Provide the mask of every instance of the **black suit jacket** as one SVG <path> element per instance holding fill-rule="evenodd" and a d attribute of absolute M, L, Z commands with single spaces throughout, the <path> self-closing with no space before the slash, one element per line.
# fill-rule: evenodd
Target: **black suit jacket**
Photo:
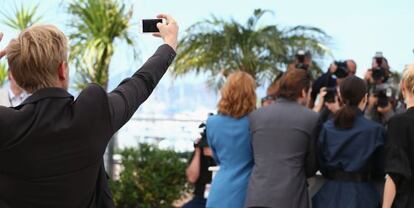
<path fill-rule="evenodd" d="M 103 164 L 103 156 L 107 145 L 112 135 L 127 122 L 138 108 L 149 96 L 175 57 L 175 52 L 169 45 L 163 45 L 157 51 L 132 77 L 125 80 L 112 92 L 108 94 L 100 85 L 92 84 L 82 91 L 76 100 L 66 90 L 58 88 L 46 88 L 37 91 L 20 106 L 13 108 L 0 107 L 0 206 L 21 207 L 27 208 L 34 207 L 57 207 L 61 208 L 90 207 L 114 207 L 109 190 Z"/>

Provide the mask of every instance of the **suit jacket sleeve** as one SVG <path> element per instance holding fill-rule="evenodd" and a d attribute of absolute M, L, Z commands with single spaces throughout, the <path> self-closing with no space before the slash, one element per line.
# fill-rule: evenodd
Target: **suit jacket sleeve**
<path fill-rule="evenodd" d="M 412 176 L 410 159 L 409 146 L 407 139 L 409 136 L 409 126 L 407 125 L 408 121 L 397 116 L 390 119 L 388 126 L 387 138 L 386 142 L 385 165 L 385 172 L 391 176 L 395 183 L 398 189 L 400 187 L 402 179 L 411 180 Z"/>
<path fill-rule="evenodd" d="M 171 64 L 176 54 L 174 50 L 168 45 L 165 44 L 160 46 L 153 56 L 147 60 L 145 64 L 131 77 L 122 81 L 118 87 L 109 93 L 108 97 L 111 125 L 114 133 L 120 129 L 132 116 L 138 108 L 150 95 Z"/>

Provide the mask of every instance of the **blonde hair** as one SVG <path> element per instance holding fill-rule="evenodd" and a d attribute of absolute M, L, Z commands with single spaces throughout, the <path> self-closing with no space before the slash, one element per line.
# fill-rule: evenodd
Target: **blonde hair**
<path fill-rule="evenodd" d="M 227 115 L 238 119 L 244 116 L 252 111 L 256 108 L 256 92 L 255 94 L 256 84 L 254 79 L 250 74 L 241 71 L 237 71 L 230 74 L 225 84 L 221 90 L 221 98 L 218 104 L 218 110 L 220 114 Z"/>
<path fill-rule="evenodd" d="M 409 93 L 414 94 L 414 64 L 409 64 L 408 66 L 407 64 L 403 73 L 402 79 L 402 83 L 406 89 L 407 89 Z"/>
<path fill-rule="evenodd" d="M 7 56 L 10 69 L 18 85 L 25 90 L 32 93 L 37 90 L 48 87 L 52 87 L 56 84 L 59 66 L 68 59 L 68 48 L 66 36 L 56 27 L 52 25 L 39 25 L 28 28 L 20 33 L 17 39 L 12 40 L 7 48 Z"/>

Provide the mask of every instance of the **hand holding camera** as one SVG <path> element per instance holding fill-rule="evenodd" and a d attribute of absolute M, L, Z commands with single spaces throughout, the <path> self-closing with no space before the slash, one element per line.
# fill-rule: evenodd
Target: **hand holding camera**
<path fill-rule="evenodd" d="M 368 70 L 368 71 L 365 77 L 367 81 L 372 84 L 381 84 L 387 82 L 389 74 L 389 68 L 387 59 L 383 56 L 382 52 L 376 52 L 375 56 L 373 57 L 372 68 Z"/>
<path fill-rule="evenodd" d="M 327 87 L 322 87 L 319 92 L 318 97 L 318 103 L 314 106 L 313 111 L 317 112 L 321 112 L 322 109 L 324 105 L 325 101 L 325 97 L 327 93 L 326 88 Z"/>
<path fill-rule="evenodd" d="M 367 71 L 365 78 L 370 85 L 370 94 L 368 102 L 368 110 L 374 109 L 376 111 L 381 114 L 386 114 L 393 110 L 393 103 L 394 98 L 393 94 L 393 88 L 391 84 L 387 83 L 389 76 L 390 72 L 389 71 L 389 67 L 387 59 L 383 56 L 382 52 L 377 52 L 373 58 L 372 64 L 372 68 Z"/>
<path fill-rule="evenodd" d="M 325 107 L 329 109 L 332 113 L 334 113 L 340 109 L 340 104 L 336 87 L 330 87 L 326 88 L 327 87 L 323 88 L 324 93 L 320 95 L 324 95 L 324 103 Z"/>
<path fill-rule="evenodd" d="M 383 107 L 379 106 L 377 108 L 378 112 L 384 115 L 385 115 L 392 111 L 393 110 L 393 106 L 390 102 L 386 103 L 389 105 Z"/>
<path fill-rule="evenodd" d="M 339 100 L 337 95 L 337 91 L 336 87 L 322 87 L 319 93 L 319 99 L 318 103 L 314 108 L 313 110 L 316 112 L 321 112 L 321 111 L 324 106 L 328 108 L 330 111 L 334 113 L 335 112 L 340 108 Z"/>
<path fill-rule="evenodd" d="M 331 74 L 333 74 L 338 78 L 344 78 L 348 76 L 349 74 L 349 70 L 346 61 L 334 61 L 336 62 L 332 63 L 329 70 L 330 70 Z"/>
<path fill-rule="evenodd" d="M 143 20 L 143 31 L 145 32 L 154 33 L 153 35 L 157 37 L 161 37 L 164 41 L 164 42 L 170 46 L 175 50 L 177 49 L 178 41 L 178 34 L 179 28 L 177 22 L 169 15 L 165 14 L 161 14 L 157 16 L 157 18 L 166 20 L 165 24 L 163 22 L 158 20 L 158 21 Z M 150 28 L 154 28 L 154 23 L 159 32 L 155 30 L 154 30 Z"/>
<path fill-rule="evenodd" d="M 311 66 L 312 62 L 312 57 L 309 51 L 299 50 L 295 56 L 295 68 L 298 69 L 308 70 Z"/>
<path fill-rule="evenodd" d="M 329 109 L 330 112 L 335 113 L 341 108 L 340 102 L 338 96 L 336 96 L 334 100 L 334 102 L 327 102 L 325 103 L 325 107 Z"/>

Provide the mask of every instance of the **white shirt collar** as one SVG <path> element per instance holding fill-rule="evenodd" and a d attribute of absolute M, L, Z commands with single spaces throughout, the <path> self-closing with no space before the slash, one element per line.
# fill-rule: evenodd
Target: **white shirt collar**
<path fill-rule="evenodd" d="M 10 87 L 8 91 L 9 95 L 9 100 L 12 107 L 15 107 L 21 104 L 26 98 L 30 96 L 31 95 L 26 92 L 27 91 L 22 91 L 22 94 L 21 92 L 19 96 L 15 95 L 11 89 Z"/>

